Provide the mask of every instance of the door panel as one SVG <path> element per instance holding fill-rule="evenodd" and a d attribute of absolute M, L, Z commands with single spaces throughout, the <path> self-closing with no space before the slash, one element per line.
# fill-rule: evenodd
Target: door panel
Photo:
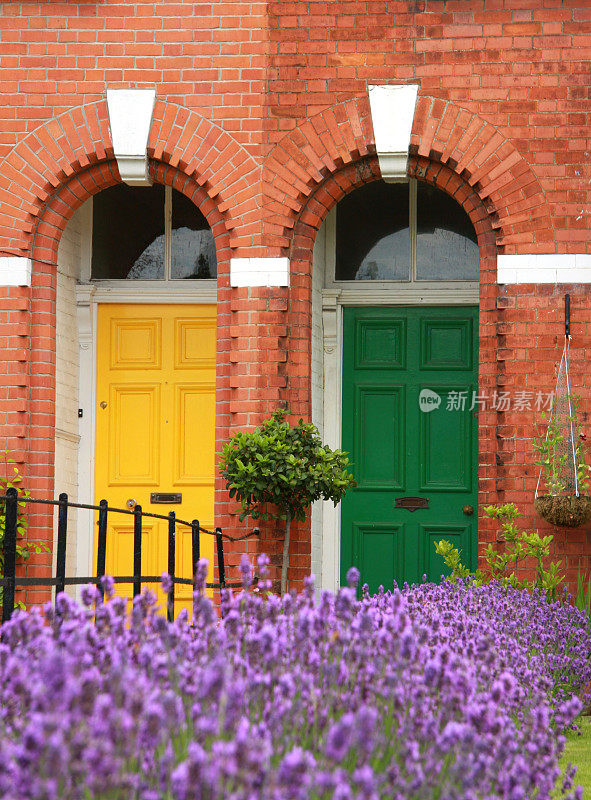
<path fill-rule="evenodd" d="M 471 319 L 440 319 L 434 320 L 424 316 L 421 319 L 421 357 L 420 368 L 430 370 L 470 370 L 472 366 L 472 351 L 473 327 Z"/>
<path fill-rule="evenodd" d="M 403 489 L 405 484 L 404 431 L 403 423 L 404 415 L 404 386 L 376 384 L 371 385 L 359 384 L 356 388 L 356 449 L 357 480 L 358 486 L 364 489 Z"/>
<path fill-rule="evenodd" d="M 464 392 L 471 397 L 471 385 L 445 384 L 435 383 L 420 384 L 421 390 L 427 389 L 435 392 L 445 400 L 438 408 L 426 413 L 419 413 L 419 438 L 418 442 L 420 473 L 419 489 L 423 492 L 472 492 L 472 465 L 471 461 L 472 441 L 472 414 L 447 410 L 445 398 L 449 397 L 451 392 Z"/>
<path fill-rule="evenodd" d="M 155 486 L 159 485 L 160 465 L 161 416 L 160 409 L 160 386 L 156 384 L 135 384 L 128 382 L 124 384 L 111 384 L 104 395 L 109 397 L 110 418 L 109 431 L 109 451 L 110 459 L 109 484 L 113 486 Z M 131 445 L 133 441 L 141 443 L 140 447 Z"/>
<path fill-rule="evenodd" d="M 376 593 L 381 585 L 387 587 L 391 586 L 393 578 L 401 582 L 404 578 L 404 525 L 382 524 L 353 524 L 353 561 L 368 584 L 370 593 Z"/>
<path fill-rule="evenodd" d="M 346 308 L 343 320 L 343 355 L 342 436 L 343 448 L 351 453 L 352 468 L 358 485 L 343 500 L 341 510 L 341 552 L 342 582 L 350 565 L 356 565 L 373 592 L 382 584 L 388 589 L 394 581 L 419 581 L 425 573 L 429 580 L 437 580 L 445 570 L 442 559 L 435 553 L 434 542 L 445 537 L 462 550 L 464 561 L 474 569 L 477 550 L 476 516 L 466 516 L 464 506 L 477 507 L 477 429 L 475 410 L 471 410 L 473 392 L 477 392 L 477 308 L 401 307 L 397 308 Z M 417 496 L 426 500 L 429 507 L 412 510 L 396 507 L 396 499 Z"/>
<path fill-rule="evenodd" d="M 401 369 L 405 367 L 406 347 L 406 320 L 360 319 L 355 327 L 356 340 L 355 345 L 355 369 Z"/>
<path fill-rule="evenodd" d="M 214 492 L 216 318 L 214 305 L 181 305 L 105 304 L 98 307 L 96 462 L 95 484 L 96 502 L 105 497 L 110 505 L 121 508 L 131 499 L 142 505 L 143 510 L 166 514 L 173 509 L 179 518 L 190 520 L 197 518 L 204 527 L 213 528 Z M 109 518 L 106 559 L 106 573 L 130 575 L 133 571 L 133 526 L 131 518 L 113 514 Z M 142 549 L 142 574 L 159 576 L 167 567 L 167 521 L 144 519 Z M 176 540 L 176 570 L 178 576 L 191 577 L 191 530 L 178 526 Z M 151 503 L 151 492 L 182 492 L 182 503 L 168 506 Z M 210 560 L 209 581 L 213 579 L 213 537 L 201 535 L 201 554 Z M 191 587 L 177 587 L 176 611 L 184 605 L 190 608 Z M 118 589 L 122 595 L 132 597 L 132 586 Z"/>

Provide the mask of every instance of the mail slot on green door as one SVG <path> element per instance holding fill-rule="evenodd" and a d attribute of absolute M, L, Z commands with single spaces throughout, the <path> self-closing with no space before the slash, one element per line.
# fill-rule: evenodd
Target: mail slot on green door
<path fill-rule="evenodd" d="M 341 580 L 344 585 L 346 571 L 351 564 L 357 566 L 372 592 L 406 581 L 437 580 L 446 569 L 433 544 L 444 537 L 462 550 L 464 562 L 476 567 L 477 549 L 477 482 L 477 361 L 478 309 L 473 307 L 401 307 L 397 308 L 345 308 L 344 313 L 343 348 L 342 447 L 351 453 L 352 469 L 358 486 L 343 499 L 341 515 Z"/>

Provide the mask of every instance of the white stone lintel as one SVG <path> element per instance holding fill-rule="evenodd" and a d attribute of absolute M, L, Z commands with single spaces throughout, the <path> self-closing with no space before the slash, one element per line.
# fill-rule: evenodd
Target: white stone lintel
<path fill-rule="evenodd" d="M 378 157 L 382 176 L 385 181 L 396 181 L 405 178 L 407 174 L 408 154 L 419 86 L 415 84 L 407 84 L 397 85 L 389 84 L 387 85 L 372 85 L 368 87 L 370 106 Z"/>
<path fill-rule="evenodd" d="M 31 281 L 32 263 L 30 258 L 19 256 L 4 256 L 0 258 L 0 286 L 31 286 Z"/>
<path fill-rule="evenodd" d="M 289 286 L 290 270 L 290 263 L 288 257 L 261 257 L 257 258 L 232 258 L 230 265 L 230 282 L 232 287 L 255 287 L 259 286 L 278 287 Z"/>
<path fill-rule="evenodd" d="M 148 186 L 152 183 L 148 174 L 147 146 L 151 127 L 156 94 L 155 89 L 107 89 L 107 102 L 113 147 L 122 180 L 131 186 Z"/>
<path fill-rule="evenodd" d="M 591 283 L 591 254 L 512 254 L 510 255 L 499 255 L 497 261 L 497 283 L 502 284 L 530 283 L 535 284 L 582 283 L 587 284 Z"/>

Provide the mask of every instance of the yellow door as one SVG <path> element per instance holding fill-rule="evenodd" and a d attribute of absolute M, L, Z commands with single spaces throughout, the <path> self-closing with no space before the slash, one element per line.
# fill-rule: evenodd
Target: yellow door
<path fill-rule="evenodd" d="M 214 305 L 185 305 L 103 304 L 98 307 L 97 351 L 96 466 L 95 480 L 97 504 L 104 497 L 112 507 L 124 508 L 139 504 L 143 510 L 165 514 L 172 510 L 183 520 L 199 519 L 201 525 L 211 530 L 214 523 L 214 490 L 216 310 Z M 116 575 L 133 575 L 133 517 L 110 513 L 107 536 L 106 573 Z M 167 570 L 167 521 L 143 518 L 142 575 L 158 575 Z M 191 578 L 191 530 L 179 524 L 176 535 L 176 576 Z M 200 555 L 210 560 L 209 581 L 213 579 L 213 536 L 200 535 Z M 175 597 L 175 612 L 184 606 L 190 608 L 191 586 L 178 586 Z M 181 495 L 181 503 L 160 505 L 152 502 L 159 492 Z M 132 597 L 132 585 L 123 585 L 117 592 Z"/>

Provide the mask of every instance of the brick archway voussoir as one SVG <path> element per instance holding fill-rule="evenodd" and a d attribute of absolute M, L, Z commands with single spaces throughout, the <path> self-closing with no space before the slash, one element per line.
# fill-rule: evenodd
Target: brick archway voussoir
<path fill-rule="evenodd" d="M 263 167 L 263 242 L 269 249 L 269 255 L 285 255 L 292 245 L 293 229 L 308 199 L 329 176 L 338 172 L 344 166 L 356 163 L 375 153 L 375 143 L 368 97 L 358 97 L 332 106 L 315 115 L 281 139 L 266 157 Z"/>
<path fill-rule="evenodd" d="M 476 192 L 491 216 L 492 225 L 497 231 L 497 244 L 500 252 L 514 252 L 516 248 L 525 246 L 531 252 L 552 236 L 552 223 L 550 213 L 542 187 L 531 167 L 510 141 L 505 138 L 499 130 L 476 114 L 451 102 L 427 96 L 419 96 L 413 122 L 409 151 L 410 156 L 426 158 L 444 165 L 463 178 Z"/>
<path fill-rule="evenodd" d="M 121 180 L 112 142 L 107 103 L 104 99 L 65 111 L 33 131 L 13 148 L 0 165 L 0 255 L 31 256 L 33 247 L 46 256 L 53 250 L 47 206 L 55 201 L 58 208 L 64 197 L 56 198 L 64 187 L 82 198 L 99 190 L 90 185 L 84 189 L 84 181 L 105 187 Z M 253 217 L 249 213 L 260 185 L 260 166 L 229 134 L 194 111 L 158 100 L 154 107 L 147 154 L 154 162 L 164 162 L 193 178 L 224 214 L 226 227 L 231 230 L 236 227 L 235 219 Z M 76 202 L 73 197 L 67 205 L 71 209 Z"/>
<path fill-rule="evenodd" d="M 67 110 L 33 131 L 10 151 L 0 165 L 0 205 L 7 215 L 2 220 L 0 252 L 4 255 L 24 256 L 29 254 L 37 222 L 49 198 L 75 175 L 86 170 L 93 164 L 113 158 L 113 149 L 109 127 L 106 101 L 102 100 Z"/>

